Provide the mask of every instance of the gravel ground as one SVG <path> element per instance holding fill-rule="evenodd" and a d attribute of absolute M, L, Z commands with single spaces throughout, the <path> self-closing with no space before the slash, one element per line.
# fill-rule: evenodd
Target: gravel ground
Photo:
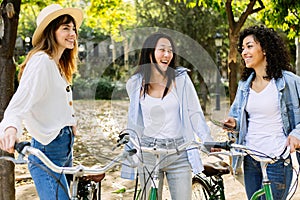
<path fill-rule="evenodd" d="M 116 101 L 112 103 L 109 101 L 75 101 L 74 105 L 78 116 L 78 127 L 79 133 L 75 140 L 74 151 L 74 155 L 75 165 L 80 163 L 86 166 L 102 166 L 109 162 L 111 158 L 112 158 L 122 151 L 119 149 L 112 151 L 112 149 L 115 143 L 117 134 L 125 127 L 126 121 L 128 102 Z M 102 199 L 107 200 L 126 200 L 133 199 L 134 183 L 136 182 L 123 179 L 120 178 L 120 167 L 116 167 L 107 173 L 101 184 L 102 188 Z M 37 200 L 38 198 L 34 186 L 27 169 L 27 165 L 18 165 L 16 168 L 16 178 L 23 181 L 16 181 L 16 200 L 28 200 L 26 199 Z M 226 199 L 233 200 L 241 200 L 246 199 L 243 184 L 239 181 L 241 177 L 237 178 L 229 174 L 223 176 L 224 180 Z M 207 122 L 211 129 L 214 139 L 218 141 L 223 141 L 227 139 L 226 133 L 225 133 L 218 127 L 212 124 L 209 120 L 210 117 L 221 120 L 226 116 L 228 106 L 226 102 L 222 102 L 221 111 L 210 111 Z M 164 199 L 170 199 L 167 186 L 165 188 L 164 195 Z M 204 162 L 212 161 L 214 158 L 203 155 Z M 300 199 L 300 192 L 298 189 L 292 199 Z M 126 191 L 127 192 L 118 194 L 114 192 L 125 187 Z M 30 139 L 27 135 L 22 139 Z M 225 161 L 229 161 L 226 157 L 224 157 Z"/>

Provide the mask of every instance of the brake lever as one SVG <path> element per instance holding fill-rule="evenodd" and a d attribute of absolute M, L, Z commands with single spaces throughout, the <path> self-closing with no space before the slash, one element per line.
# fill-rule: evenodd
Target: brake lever
<path fill-rule="evenodd" d="M 113 151 L 120 146 L 129 142 L 130 138 L 129 133 L 123 133 L 119 135 L 119 139 L 117 141 L 117 145 L 113 147 L 112 151 Z"/>

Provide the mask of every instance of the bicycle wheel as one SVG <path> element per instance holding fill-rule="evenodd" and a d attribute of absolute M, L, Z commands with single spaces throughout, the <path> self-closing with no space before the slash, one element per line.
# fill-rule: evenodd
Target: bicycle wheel
<path fill-rule="evenodd" d="M 199 175 L 197 175 L 193 177 L 192 182 L 192 200 L 209 200 L 211 195 L 209 190 L 209 186 L 207 182 Z"/>

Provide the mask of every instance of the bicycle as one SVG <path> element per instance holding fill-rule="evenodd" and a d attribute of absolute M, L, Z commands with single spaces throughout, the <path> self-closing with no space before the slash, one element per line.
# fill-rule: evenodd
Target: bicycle
<path fill-rule="evenodd" d="M 257 191 L 252 195 L 251 200 L 257 200 L 264 195 L 266 200 L 273 200 L 271 184 L 268 178 L 266 170 L 269 163 L 273 163 L 280 159 L 288 157 L 290 150 L 288 146 L 282 155 L 278 157 L 271 157 L 250 149 L 243 145 L 236 144 L 231 141 L 226 141 L 224 142 L 207 142 L 203 144 L 207 149 L 214 148 L 220 148 L 226 150 L 226 152 L 213 152 L 209 154 L 213 155 L 217 155 L 222 154 L 229 156 L 242 156 L 249 155 L 261 163 L 261 167 L 263 176 L 262 188 Z M 224 185 L 222 177 L 223 174 L 230 173 L 227 171 L 228 165 L 223 163 L 220 165 L 225 168 L 220 169 L 220 167 L 213 168 L 212 173 L 205 171 L 205 169 L 203 173 L 197 174 L 193 177 L 193 187 L 194 185 L 193 196 L 195 197 L 199 197 L 200 199 L 211 200 L 215 199 L 220 200 L 225 200 Z"/>
<path fill-rule="evenodd" d="M 129 133 L 124 133 L 121 131 L 116 147 L 126 144 L 130 141 L 134 148 L 124 151 L 117 156 L 109 163 L 105 166 L 101 168 L 94 168 L 86 167 L 80 164 L 76 166 L 72 167 L 60 167 L 51 162 L 44 153 L 43 154 L 40 150 L 30 146 L 30 142 L 25 141 L 16 144 L 15 148 L 19 155 L 17 159 L 10 157 L 0 157 L 0 159 L 4 159 L 12 162 L 16 164 L 25 164 L 30 162 L 24 158 L 31 154 L 37 157 L 52 171 L 58 173 L 70 174 L 74 176 L 73 177 L 72 185 L 70 189 L 70 194 L 69 196 L 71 200 L 97 200 L 101 199 L 100 188 L 99 186 L 95 185 L 95 183 L 99 184 L 101 181 L 101 175 L 105 174 L 108 170 L 119 164 L 123 161 L 127 159 L 131 163 L 130 167 L 136 167 L 137 163 L 131 157 L 137 153 L 137 149 L 141 151 L 153 153 L 157 155 L 157 166 L 159 166 L 159 156 L 162 154 L 166 154 L 170 155 L 182 152 L 182 151 L 187 150 L 188 147 L 192 149 L 202 147 L 202 144 L 197 142 L 187 142 L 179 146 L 175 149 L 162 149 L 154 147 L 153 148 L 141 147 L 133 138 L 129 137 Z M 159 182 L 158 175 L 159 167 L 155 167 L 153 173 L 152 186 L 149 194 L 149 200 L 157 200 L 157 186 Z M 138 199 L 142 191 L 141 189 L 139 192 L 135 191 L 134 199 Z"/>
<path fill-rule="evenodd" d="M 187 151 L 196 148 L 206 152 L 202 143 L 194 141 L 184 142 L 183 144 L 179 145 L 175 148 L 168 149 L 158 148 L 156 145 L 152 147 L 144 147 L 140 145 L 140 141 L 139 140 L 135 140 L 132 136 L 129 136 L 130 134 L 126 132 L 122 132 L 120 137 L 129 137 L 133 148 L 136 149 L 141 152 L 146 152 L 154 154 L 156 156 L 155 160 L 155 164 L 153 170 L 148 172 L 151 175 L 147 181 L 151 180 L 151 186 L 148 195 L 149 200 L 157 200 L 158 198 L 158 194 L 157 196 L 159 181 L 160 183 L 159 176 L 160 165 L 161 159 L 161 155 L 163 154 L 169 156 L 175 154 L 179 154 L 183 152 L 183 151 Z M 137 197 L 139 197 L 140 194 L 144 192 L 144 190 L 140 190 Z M 139 158 L 141 162 L 143 162 L 142 158 Z M 147 195 L 142 195 L 145 199 Z M 132 131 L 136 134 L 134 130 L 130 130 L 128 131 Z M 133 198 L 136 199 L 136 196 Z"/>
<path fill-rule="evenodd" d="M 29 161 L 25 157 L 31 154 L 39 158 L 52 172 L 68 174 L 73 175 L 73 179 L 70 190 L 69 199 L 74 200 L 100 200 L 101 198 L 100 182 L 103 179 L 106 172 L 122 162 L 122 161 L 127 160 L 135 167 L 135 164 L 131 157 L 137 152 L 133 148 L 132 150 L 124 151 L 118 155 L 113 159 L 108 164 L 103 167 L 99 168 L 86 167 L 80 164 L 76 166 L 72 167 L 60 167 L 56 165 L 50 160 L 49 160 L 45 154 L 38 149 L 30 146 L 30 142 L 24 141 L 19 143 L 15 144 L 15 149 L 19 154 L 17 159 L 10 157 L 0 157 L 0 158 L 5 160 L 10 161 L 16 164 L 27 164 Z M 119 140 L 116 148 L 128 142 L 126 137 Z M 49 170 L 48 173 L 52 173 Z M 60 184 L 61 188 L 63 186 Z"/>

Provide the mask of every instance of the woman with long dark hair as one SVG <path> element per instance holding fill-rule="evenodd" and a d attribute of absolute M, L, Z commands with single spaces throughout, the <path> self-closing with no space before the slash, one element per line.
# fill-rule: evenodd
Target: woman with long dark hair
<path fill-rule="evenodd" d="M 185 68 L 176 66 L 176 62 L 177 52 L 172 38 L 168 35 L 163 33 L 157 32 L 148 36 L 143 45 L 141 51 L 137 69 L 134 75 L 127 81 L 127 91 L 130 99 L 130 103 L 128 115 L 128 128 L 132 129 L 136 131 L 142 146 L 149 147 L 155 145 L 159 148 L 175 148 L 187 141 L 192 141 L 200 139 L 204 141 L 212 140 L 209 128 L 206 123 L 199 101 L 198 97 L 192 82 Z M 196 174 L 203 170 L 200 155 L 198 149 L 194 149 L 177 155 L 168 156 L 162 155 L 160 160 L 159 175 L 160 180 L 158 188 L 158 199 L 162 199 L 162 190 L 165 176 L 167 179 L 171 196 L 173 200 L 186 200 L 191 199 L 192 187 L 192 172 Z M 148 193 L 151 183 L 151 173 L 155 167 L 155 155 L 143 152 L 140 156 L 143 160 L 138 169 L 141 182 L 141 187 L 146 189 L 143 195 Z M 122 177 L 131 179 L 135 178 L 133 171 L 124 166 L 122 167 Z"/>

